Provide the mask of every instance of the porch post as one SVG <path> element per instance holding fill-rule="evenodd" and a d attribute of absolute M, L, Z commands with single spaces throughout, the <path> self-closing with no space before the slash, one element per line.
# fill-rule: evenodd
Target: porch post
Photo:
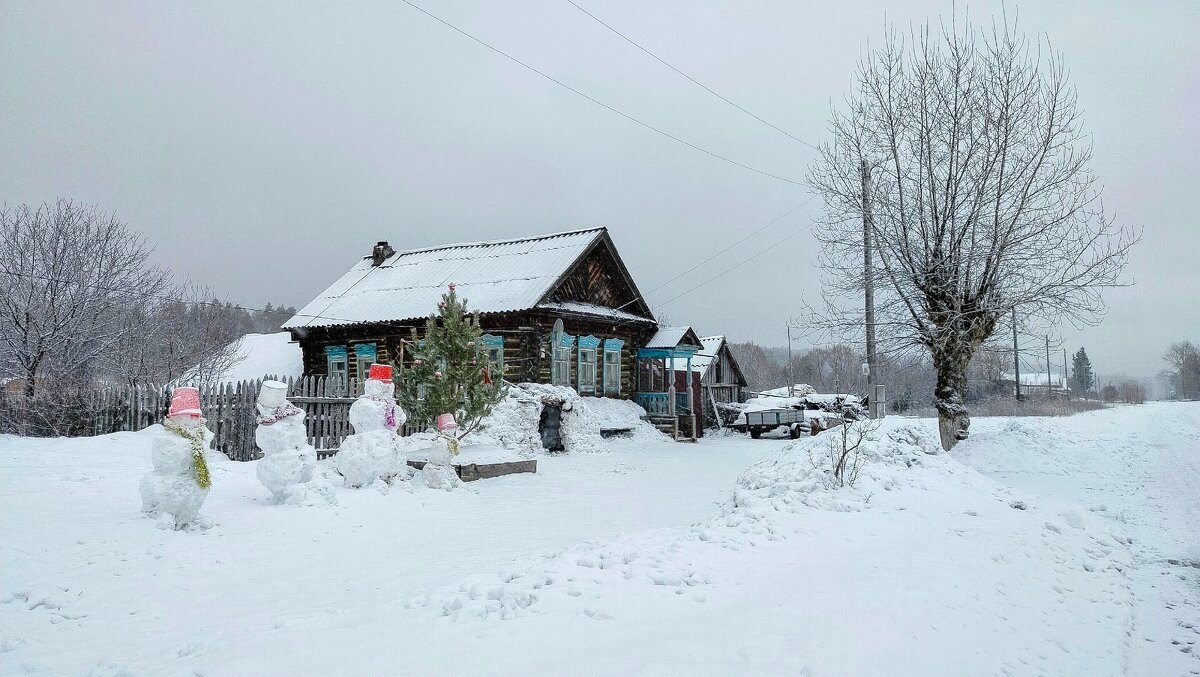
<path fill-rule="evenodd" d="M 673 417 L 676 416 L 676 398 L 675 375 L 672 358 L 671 362 L 672 366 L 671 367 L 667 393 L 667 411 L 668 415 Z"/>

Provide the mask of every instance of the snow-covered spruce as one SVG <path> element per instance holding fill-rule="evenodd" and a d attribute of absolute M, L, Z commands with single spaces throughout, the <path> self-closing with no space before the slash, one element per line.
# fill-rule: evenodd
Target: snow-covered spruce
<path fill-rule="evenodd" d="M 197 522 L 200 510 L 207 496 L 211 482 L 206 455 L 213 438 L 202 417 L 198 389 L 180 387 L 173 391 L 169 414 L 163 426 L 154 428 L 151 452 L 152 471 L 143 476 L 140 485 L 143 511 L 160 517 L 163 525 L 177 530 L 185 528 Z"/>
<path fill-rule="evenodd" d="M 275 502 L 303 505 L 329 504 L 336 502 L 336 496 L 327 481 L 319 475 L 315 476 L 316 452 L 308 442 L 304 412 L 286 400 L 286 383 L 264 380 L 257 403 L 258 417 L 254 440 L 265 455 L 257 464 L 256 474 L 261 483 L 270 491 Z"/>
<path fill-rule="evenodd" d="M 395 402 L 394 384 L 391 379 L 391 368 L 384 365 L 372 365 L 370 378 L 364 382 L 364 394 L 351 405 L 349 414 L 350 422 L 356 432 L 343 440 L 335 457 L 335 465 L 344 478 L 346 486 L 357 488 L 370 485 L 380 479 L 387 481 L 395 479 L 405 480 L 411 477 L 412 471 L 408 466 L 403 444 L 397 432 L 407 419 L 405 412 Z"/>

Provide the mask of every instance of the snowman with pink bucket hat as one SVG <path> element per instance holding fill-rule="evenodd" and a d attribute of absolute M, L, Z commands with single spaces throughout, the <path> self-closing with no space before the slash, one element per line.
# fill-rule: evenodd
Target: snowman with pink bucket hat
<path fill-rule="evenodd" d="M 396 402 L 392 370 L 390 365 L 372 364 L 369 371 L 369 377 L 364 383 L 364 393 L 350 406 L 349 419 L 355 432 L 343 440 L 335 457 L 335 466 L 345 479 L 346 486 L 360 488 L 378 481 L 405 480 L 412 476 L 398 431 L 408 418 L 404 411 Z"/>
<path fill-rule="evenodd" d="M 453 459 L 459 452 L 458 426 L 452 413 L 443 413 L 436 418 L 438 432 L 431 444 L 425 465 L 421 471 L 427 486 L 434 489 L 451 490 L 462 483 L 453 465 Z"/>
<path fill-rule="evenodd" d="M 159 515 L 161 526 L 180 530 L 197 523 L 200 511 L 211 486 L 208 457 L 217 455 L 209 449 L 213 436 L 206 426 L 202 415 L 199 390 L 190 386 L 173 388 L 169 411 L 161 430 L 154 432 L 151 451 L 152 471 L 142 478 L 140 488 L 144 512 Z"/>

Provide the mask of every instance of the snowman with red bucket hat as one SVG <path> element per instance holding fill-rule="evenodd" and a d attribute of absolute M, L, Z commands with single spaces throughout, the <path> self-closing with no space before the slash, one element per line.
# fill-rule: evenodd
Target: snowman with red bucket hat
<path fill-rule="evenodd" d="M 190 386 L 173 388 L 169 411 L 161 430 L 156 432 L 152 440 L 151 458 L 153 470 L 141 479 L 140 490 L 144 512 L 160 515 L 161 526 L 169 526 L 179 531 L 197 522 L 199 513 L 211 486 L 207 455 L 213 435 L 206 427 L 202 415 L 199 390 Z"/>
<path fill-rule="evenodd" d="M 403 444 L 397 432 L 408 418 L 396 401 L 391 365 L 375 364 L 370 366 L 369 377 L 364 383 L 364 393 L 350 406 L 349 419 L 355 432 L 343 440 L 335 457 L 335 466 L 345 479 L 345 484 L 350 487 L 360 487 L 372 484 L 377 480 L 407 480 L 413 471 L 408 467 Z"/>

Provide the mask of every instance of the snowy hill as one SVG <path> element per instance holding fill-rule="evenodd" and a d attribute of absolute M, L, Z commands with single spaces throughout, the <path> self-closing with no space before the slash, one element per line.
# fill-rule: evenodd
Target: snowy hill
<path fill-rule="evenodd" d="M 251 463 L 213 463 L 214 488 L 203 510 L 215 525 L 199 532 L 163 531 L 138 511 L 137 479 L 149 468 L 147 436 L 129 433 L 75 440 L 0 439 L 0 673 L 240 675 L 417 674 L 1026 675 L 1177 675 L 1200 669 L 1194 645 L 1200 637 L 1200 556 L 1193 526 L 1200 518 L 1200 403 L 1157 403 L 1055 419 L 976 418 L 972 437 L 951 454 L 939 453 L 933 421 L 890 418 L 864 444 L 862 473 L 854 487 L 835 488 L 829 483 L 827 448 L 837 431 L 798 441 L 713 437 L 692 446 L 612 439 L 611 452 L 538 457 L 538 472 L 475 483 L 448 494 L 409 484 L 357 491 L 340 488 L 334 509 L 271 505 Z"/>
<path fill-rule="evenodd" d="M 270 375 L 286 379 L 287 377 L 298 378 L 303 375 L 302 353 L 299 345 L 291 342 L 290 334 L 286 331 L 269 334 L 246 334 L 229 346 L 229 350 L 237 350 L 237 356 L 232 364 L 219 379 L 220 382 L 236 382 L 261 378 L 266 375 Z"/>

